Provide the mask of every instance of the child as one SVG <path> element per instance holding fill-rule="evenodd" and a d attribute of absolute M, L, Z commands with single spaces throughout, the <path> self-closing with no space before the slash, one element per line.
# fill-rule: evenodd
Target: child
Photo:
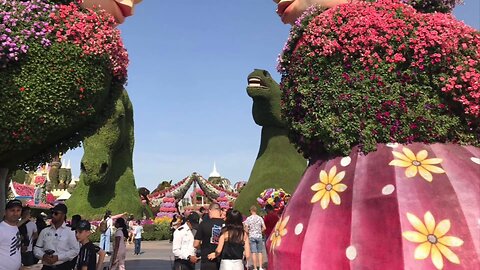
<path fill-rule="evenodd" d="M 127 239 L 127 243 L 129 244 L 133 244 L 134 240 L 134 233 L 135 225 L 136 223 L 133 215 L 130 215 L 129 219 L 128 220 L 128 225 L 129 235 Z"/>
<path fill-rule="evenodd" d="M 126 247 L 125 240 L 128 236 L 128 232 L 125 220 L 123 218 L 119 218 L 115 221 L 114 225 L 117 229 L 115 233 L 115 237 L 113 254 L 111 260 L 111 265 L 110 270 L 125 270 L 125 265 Z"/>
<path fill-rule="evenodd" d="M 91 227 L 90 223 L 86 220 L 82 220 L 77 223 L 76 232 L 76 236 L 77 240 L 82 244 L 80 251 L 78 255 L 77 266 L 77 270 L 103 270 L 103 263 L 105 256 L 106 252 L 97 246 L 90 242 L 89 237 L 91 233 Z M 98 262 L 97 261 L 97 254 L 99 255 Z"/>
<path fill-rule="evenodd" d="M 140 254 L 140 250 L 142 237 L 143 228 L 140 224 L 140 220 L 137 220 L 137 225 L 134 230 L 135 246 L 134 255 L 138 255 Z"/>

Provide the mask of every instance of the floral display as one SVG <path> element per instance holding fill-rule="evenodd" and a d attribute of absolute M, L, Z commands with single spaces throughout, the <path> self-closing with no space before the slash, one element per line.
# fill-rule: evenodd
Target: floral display
<path fill-rule="evenodd" d="M 375 150 L 377 143 L 446 142 L 479 145 L 480 119 L 480 35 L 478 31 L 453 18 L 450 14 L 417 12 L 413 7 L 391 0 L 340 5 L 327 10 L 315 7 L 305 12 L 292 29 L 290 38 L 279 61 L 279 70 L 282 74 L 283 113 L 291 129 L 291 138 L 308 158 L 325 151 L 331 154 L 348 154 L 353 146 L 359 145 L 362 152 L 370 152 Z M 445 3 L 454 1 L 435 1 Z"/>
<path fill-rule="evenodd" d="M 95 131 L 105 118 L 113 105 L 114 97 L 120 94 L 127 77 L 128 55 L 124 47 L 114 19 L 111 15 L 101 10 L 86 9 L 79 6 L 78 1 L 55 1 L 43 0 L 13 1 L 0 0 L 0 45 L 0 100 L 9 100 L 0 104 L 0 121 L 2 125 L 2 132 L 0 136 L 0 162 L 5 165 L 29 165 L 34 166 L 58 153 L 78 146 L 79 142 Z M 26 157 L 22 153 L 28 151 L 38 155 Z"/>
<path fill-rule="evenodd" d="M 154 224 L 158 225 L 167 223 L 170 224 L 170 223 L 172 219 L 172 218 L 168 216 L 164 216 L 162 217 L 156 217 L 153 222 Z"/>
<path fill-rule="evenodd" d="M 375 1 L 354 1 L 325 9 L 313 6 L 296 21 L 279 62 L 279 70 L 282 74 L 282 110 L 291 132 L 290 137 L 309 160 L 309 164 L 277 226 L 267 242 L 269 269 L 363 269 L 367 266 L 372 269 L 474 269 L 480 266 L 479 239 L 477 225 L 480 215 L 478 197 L 480 142 L 480 33 L 446 13 L 459 1 L 425 0 L 379 0 Z M 297 6 L 306 1 L 296 0 Z"/>
<path fill-rule="evenodd" d="M 156 216 L 158 217 L 156 218 L 162 218 L 164 217 L 173 218 L 173 216 L 177 211 L 175 199 L 172 194 L 173 193 L 167 193 L 165 197 L 162 198 L 162 202 L 160 206 L 159 211 Z"/>
<path fill-rule="evenodd" d="M 55 6 L 41 0 L 26 1 L 12 0 L 1 0 L 0 4 L 2 8 L 0 11 L 0 42 L 2 46 L 0 50 L 0 68 L 5 68 L 9 62 L 18 61 L 21 54 L 26 54 L 29 47 L 27 42 L 37 42 L 46 47 L 51 45 L 51 41 L 47 38 L 51 32 L 48 22 L 49 15 L 55 11 Z"/>
<path fill-rule="evenodd" d="M 115 27 L 115 22 L 113 17 L 109 14 L 105 12 L 89 9 L 83 10 L 77 5 L 72 3 L 68 5 L 60 5 L 57 12 L 50 15 L 54 25 L 48 26 L 54 34 L 57 42 L 71 42 L 81 47 L 84 53 L 88 55 L 96 55 L 100 56 L 107 55 L 111 64 L 109 68 L 113 71 L 113 75 L 120 80 L 125 80 L 127 75 L 128 55 L 125 49 L 119 32 Z"/>
<path fill-rule="evenodd" d="M 216 200 L 218 204 L 219 204 L 222 209 L 226 209 L 230 208 L 230 202 L 228 198 L 226 197 L 226 193 L 224 192 L 220 192 L 219 195 Z"/>
<path fill-rule="evenodd" d="M 278 189 L 273 188 L 269 188 L 265 190 L 264 190 L 257 199 L 257 201 L 262 208 L 263 208 L 268 204 L 274 207 L 275 211 L 280 212 L 282 212 L 283 209 L 287 204 L 291 196 L 291 195 L 285 192 L 282 188 Z"/>

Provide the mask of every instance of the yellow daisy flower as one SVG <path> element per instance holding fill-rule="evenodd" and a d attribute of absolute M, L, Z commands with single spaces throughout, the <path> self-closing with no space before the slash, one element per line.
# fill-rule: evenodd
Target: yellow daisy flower
<path fill-rule="evenodd" d="M 436 224 L 433 215 L 429 211 L 424 214 L 424 223 L 416 216 L 410 213 L 407 213 L 407 217 L 410 223 L 417 231 L 406 231 L 401 235 L 409 241 L 416 243 L 422 243 L 414 250 L 414 258 L 421 261 L 431 255 L 431 259 L 434 265 L 438 269 L 443 269 L 444 265 L 443 260 L 443 256 L 453 263 L 460 264 L 460 260 L 456 254 L 447 247 L 460 247 L 463 243 L 462 239 L 452 236 L 446 236 L 446 234 L 450 229 L 451 225 L 448 219 L 443 220 Z"/>
<path fill-rule="evenodd" d="M 337 174 L 336 171 L 336 166 L 333 166 L 328 173 L 324 170 L 320 171 L 319 178 L 320 182 L 315 184 L 311 186 L 311 190 L 316 192 L 312 198 L 310 203 L 314 203 L 320 200 L 321 207 L 325 209 L 327 208 L 331 199 L 335 205 L 341 205 L 341 200 L 339 194 L 336 192 L 342 192 L 347 189 L 347 185 L 340 183 L 345 176 L 345 171 L 342 171 Z"/>
<path fill-rule="evenodd" d="M 415 155 L 411 150 L 406 147 L 403 147 L 403 154 L 399 152 L 392 151 L 393 154 L 397 159 L 392 160 L 388 165 L 402 167 L 407 167 L 405 174 L 408 178 L 414 177 L 419 173 L 423 178 L 429 182 L 433 181 L 432 173 L 446 173 L 442 168 L 432 165 L 436 164 L 440 164 L 443 160 L 439 158 L 435 158 L 427 159 L 428 153 L 426 150 L 421 150 Z"/>
<path fill-rule="evenodd" d="M 285 236 L 287 234 L 287 230 L 286 227 L 289 220 L 289 216 L 288 216 L 283 219 L 281 219 L 277 222 L 274 230 L 271 234 L 270 238 L 271 242 L 271 249 L 272 251 L 281 244 L 281 238 Z"/>

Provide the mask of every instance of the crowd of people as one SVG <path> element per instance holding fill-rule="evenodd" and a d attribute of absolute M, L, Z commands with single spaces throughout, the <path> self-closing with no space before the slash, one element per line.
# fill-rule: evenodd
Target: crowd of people
<path fill-rule="evenodd" d="M 140 220 L 135 220 L 132 215 L 127 219 L 122 218 L 126 213 L 113 216 L 108 210 L 97 228 L 101 232 L 99 247 L 89 240 L 94 228 L 89 221 L 82 219 L 80 215 L 75 215 L 67 222 L 68 210 L 66 204 L 57 204 L 51 210 L 47 225 L 44 216 L 31 217 L 31 208 L 23 206 L 21 200 L 9 200 L 6 205 L 4 218 L 0 223 L 0 270 L 18 270 L 42 262 L 42 270 L 103 270 L 105 257 L 110 255 L 109 270 L 125 269 L 126 244 L 134 244 L 134 255 L 141 255 L 141 242 L 143 229 Z M 251 206 L 250 215 L 246 219 L 239 211 L 232 209 L 222 209 L 218 203 L 211 203 L 207 209 L 202 207 L 199 212 L 192 212 L 187 215 L 176 215 L 171 223 L 174 260 L 174 270 L 193 270 L 198 262 L 202 270 L 243 270 L 247 261 L 252 257 L 253 269 L 262 270 L 263 259 L 262 254 L 265 248 L 265 242 L 279 218 L 270 206 L 265 207 L 267 214 L 262 218 L 257 213 L 257 207 Z M 110 238 L 114 231 L 112 251 L 110 245 Z"/>
<path fill-rule="evenodd" d="M 51 216 L 48 216 L 49 226 L 45 221 L 44 217 L 40 215 L 33 219 L 30 208 L 23 205 L 21 201 L 15 199 L 7 202 L 4 217 L 0 224 L 0 270 L 15 270 L 34 265 L 41 261 L 43 270 L 103 270 L 105 256 L 111 256 L 109 269 L 114 270 L 125 269 L 126 243 L 135 243 L 134 255 L 140 255 L 142 234 L 143 230 L 140 220 L 134 220 L 133 216 L 128 217 L 128 223 L 123 217 L 126 213 L 112 216 L 110 211 L 107 211 L 99 226 L 100 234 L 100 247 L 88 240 L 94 229 L 90 222 L 82 219 L 80 215 L 73 215 L 71 220 L 67 223 L 67 206 L 63 204 L 57 204 L 51 210 Z M 110 250 L 110 238 L 115 227 L 113 250 Z"/>
<path fill-rule="evenodd" d="M 200 208 L 200 213 L 192 212 L 183 218 L 179 214 L 175 216 L 171 223 L 173 234 L 173 239 L 172 251 L 175 257 L 174 270 L 195 270 L 195 264 L 199 262 L 201 270 L 244 270 L 251 255 L 254 270 L 262 270 L 263 261 L 262 254 L 265 248 L 265 242 L 279 219 L 273 208 L 268 204 L 265 210 L 267 214 L 263 218 L 258 215 L 256 206 L 250 207 L 250 215 L 246 219 L 239 211 L 232 209 L 222 209 L 218 203 L 211 203 L 208 209 Z"/>

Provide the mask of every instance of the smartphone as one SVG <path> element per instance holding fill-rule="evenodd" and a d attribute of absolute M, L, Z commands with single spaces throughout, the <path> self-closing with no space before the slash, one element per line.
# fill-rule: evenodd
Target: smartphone
<path fill-rule="evenodd" d="M 50 250 L 45 250 L 45 254 L 50 255 L 52 255 L 56 252 L 54 250 L 48 249 Z"/>

